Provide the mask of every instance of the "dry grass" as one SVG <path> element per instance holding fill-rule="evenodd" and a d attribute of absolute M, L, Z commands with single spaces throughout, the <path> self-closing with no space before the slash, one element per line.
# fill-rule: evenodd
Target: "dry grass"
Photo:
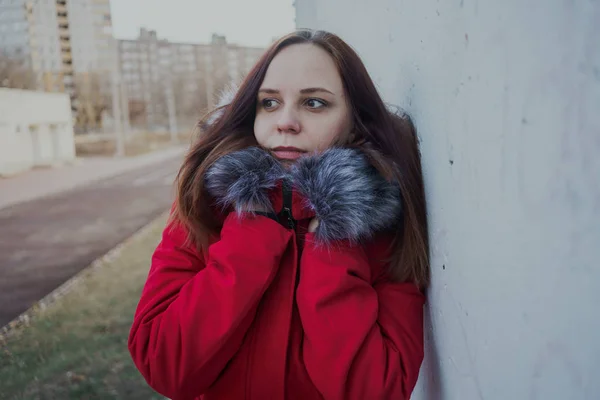
<path fill-rule="evenodd" d="M 157 244 L 166 219 L 165 215 L 154 222 L 146 232 L 130 241 L 114 259 L 107 261 L 98 268 L 88 273 L 66 294 L 36 316 L 28 327 L 21 328 L 0 345 L 0 398 L 5 399 L 160 399 L 164 398 L 149 388 L 131 361 L 126 345 L 133 314 L 149 268 L 151 254 Z"/>
<path fill-rule="evenodd" d="M 169 133 L 148 133 L 137 133 L 125 142 L 125 156 L 131 156 L 140 155 L 177 144 L 189 143 L 191 138 L 191 132 L 182 132 L 178 134 L 176 143 L 173 143 L 172 139 Z M 76 155 L 80 157 L 99 156 L 111 156 L 115 154 L 116 148 L 116 143 L 113 137 L 101 137 L 96 140 L 91 141 L 85 140 L 76 140 Z"/>

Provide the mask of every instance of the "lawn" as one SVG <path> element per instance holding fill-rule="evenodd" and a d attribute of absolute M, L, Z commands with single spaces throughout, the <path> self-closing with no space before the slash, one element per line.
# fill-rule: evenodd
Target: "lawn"
<path fill-rule="evenodd" d="M 88 269 L 68 292 L 32 318 L 30 324 L 14 331 L 0 343 L 0 399 L 8 399 L 164 399 L 149 388 L 131 361 L 126 345 L 134 311 L 149 268 L 151 254 L 159 240 L 167 216 L 162 216 L 141 233 L 129 240 L 115 256 L 103 262 L 92 270 Z"/>

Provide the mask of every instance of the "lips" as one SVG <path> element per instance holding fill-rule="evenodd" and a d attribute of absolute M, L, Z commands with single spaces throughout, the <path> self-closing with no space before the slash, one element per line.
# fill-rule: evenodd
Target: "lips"
<path fill-rule="evenodd" d="M 272 150 L 275 157 L 281 160 L 295 160 L 299 158 L 306 153 L 306 151 L 293 147 L 277 147 Z"/>

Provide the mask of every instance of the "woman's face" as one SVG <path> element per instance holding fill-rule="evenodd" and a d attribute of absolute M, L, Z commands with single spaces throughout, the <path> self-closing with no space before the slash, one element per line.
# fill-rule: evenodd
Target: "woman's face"
<path fill-rule="evenodd" d="M 350 134 L 352 122 L 350 109 L 342 81 L 333 60 L 328 53 L 316 45 L 308 44 L 296 44 L 285 48 L 275 56 L 268 68 L 258 94 L 256 118 L 254 124 L 255 137 L 261 146 L 272 151 L 275 156 L 284 162 L 292 162 L 306 152 L 320 151 L 329 147 L 336 138 L 344 139 Z"/>

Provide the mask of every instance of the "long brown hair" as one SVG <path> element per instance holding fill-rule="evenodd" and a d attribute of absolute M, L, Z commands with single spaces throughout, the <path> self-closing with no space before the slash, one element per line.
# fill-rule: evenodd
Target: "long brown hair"
<path fill-rule="evenodd" d="M 209 114 L 200 123 L 205 129 L 191 148 L 178 174 L 177 200 L 171 217 L 185 225 L 190 233 L 190 239 L 203 249 L 207 248 L 210 238 L 218 233 L 222 225 L 222 220 L 211 207 L 204 190 L 204 176 L 208 168 L 219 158 L 228 153 L 257 144 L 253 131 L 256 109 L 257 94 L 272 60 L 285 47 L 296 44 L 309 43 L 316 45 L 328 52 L 336 64 L 348 96 L 354 121 L 353 142 L 346 145 L 359 147 L 365 151 L 373 164 L 386 178 L 396 180 L 400 185 L 403 209 L 403 220 L 396 228 L 390 265 L 395 278 L 400 281 L 412 282 L 424 289 L 429 281 L 428 237 L 424 189 L 417 136 L 413 123 L 407 115 L 391 111 L 384 103 L 377 91 L 364 65 L 355 51 L 336 35 L 322 31 L 301 30 L 283 37 L 268 49 L 248 74 L 230 104 L 219 111 L 221 115 L 212 124 L 205 124 Z"/>

